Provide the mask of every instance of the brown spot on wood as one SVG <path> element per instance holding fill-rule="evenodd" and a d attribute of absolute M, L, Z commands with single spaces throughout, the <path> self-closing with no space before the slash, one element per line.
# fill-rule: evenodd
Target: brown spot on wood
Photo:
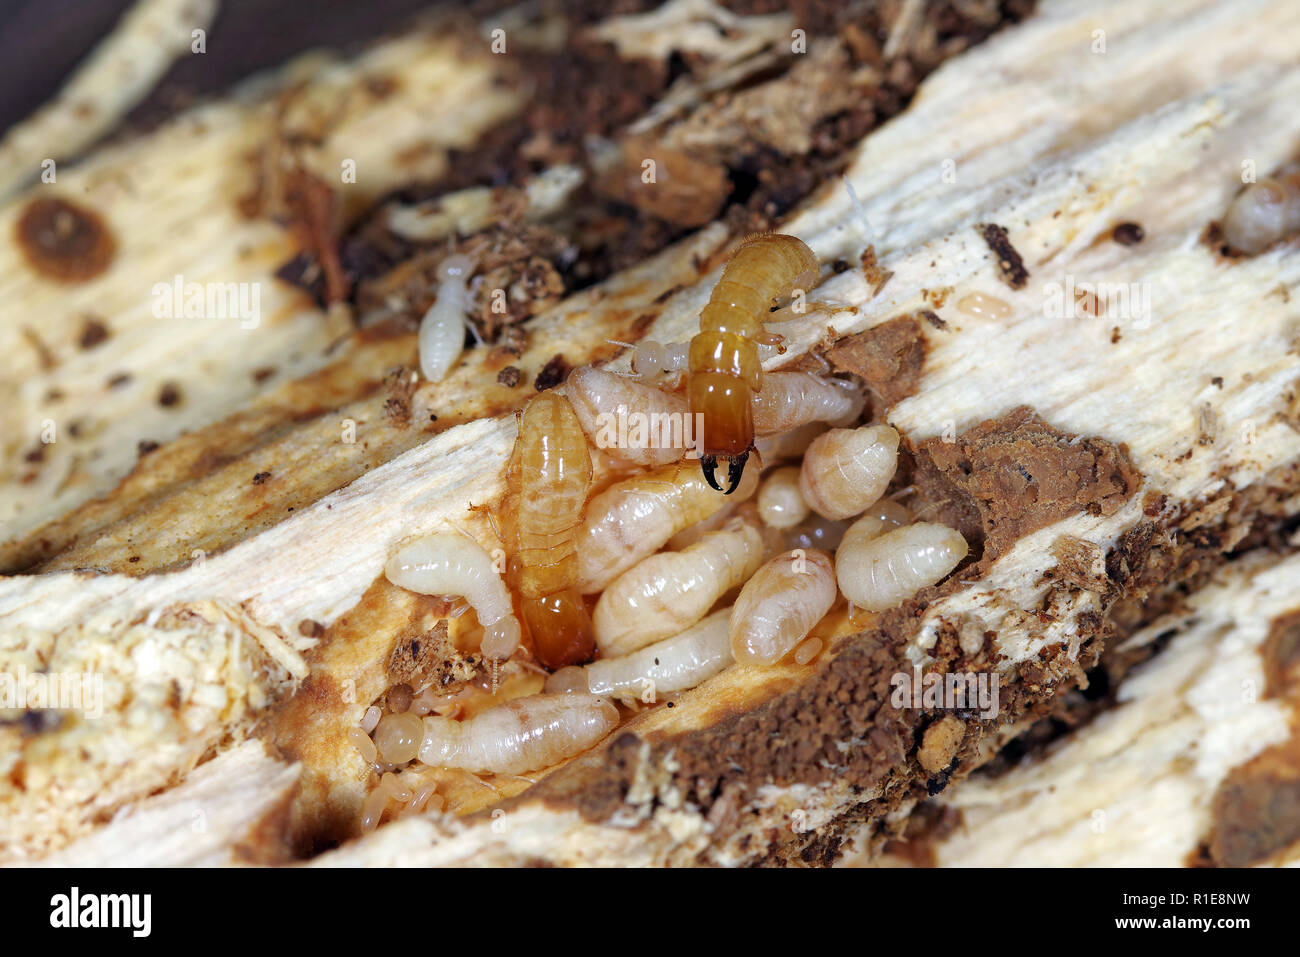
<path fill-rule="evenodd" d="M 298 633 L 304 637 L 315 638 L 322 636 L 325 632 L 325 626 L 320 622 L 310 619 L 303 619 L 297 626 Z"/>
<path fill-rule="evenodd" d="M 32 269 L 46 278 L 67 283 L 85 282 L 98 276 L 106 270 L 116 254 L 116 241 L 102 219 L 92 211 L 65 199 L 48 197 L 31 201 L 19 216 L 15 228 L 16 241 Z"/>
<path fill-rule="evenodd" d="M 562 382 L 568 371 L 568 365 L 562 354 L 555 354 L 538 373 L 534 386 L 537 392 L 541 392 L 553 387 Z"/>
<path fill-rule="evenodd" d="M 1233 769 L 1219 787 L 1212 805 L 1212 831 L 1205 848 L 1210 864 L 1225 867 L 1243 867 L 1266 862 L 1300 842 L 1300 736 L 1293 736 L 1289 741 L 1271 748 L 1245 764 Z"/>
<path fill-rule="evenodd" d="M 509 388 L 513 388 L 517 386 L 521 379 L 521 372 L 519 368 L 515 366 L 507 366 L 498 373 L 497 378 L 498 383 Z"/>
<path fill-rule="evenodd" d="M 894 272 L 884 269 L 879 265 L 874 245 L 869 244 L 863 251 L 860 257 L 860 263 L 865 279 L 872 287 L 873 295 L 878 295 L 892 276 Z"/>
<path fill-rule="evenodd" d="M 860 376 L 885 405 L 892 405 L 916 392 L 921 376 L 926 353 L 926 342 L 918 320 L 913 316 L 903 316 L 840 340 L 825 355 L 837 371 L 851 373 Z"/>
<path fill-rule="evenodd" d="M 159 447 L 159 443 L 152 440 L 140 440 L 137 445 L 137 451 L 138 457 L 143 457 Z"/>
<path fill-rule="evenodd" d="M 89 350 L 107 340 L 109 333 L 107 325 L 101 320 L 95 317 L 85 317 L 78 341 L 79 347 L 83 350 Z"/>
<path fill-rule="evenodd" d="M 182 395 L 179 387 L 174 383 L 169 382 L 163 384 L 160 390 L 158 400 L 159 405 L 166 408 L 171 408 L 177 406 L 181 401 Z"/>
<path fill-rule="evenodd" d="M 1141 242 L 1144 238 L 1144 231 L 1140 224 L 1133 222 L 1124 222 L 1115 226 L 1112 232 L 1112 237 L 1115 242 L 1124 246 L 1133 246 Z"/>
<path fill-rule="evenodd" d="M 977 229 L 983 239 L 997 258 L 999 269 L 1005 282 L 1013 289 L 1022 289 L 1026 284 L 1029 274 L 1019 253 L 1010 242 L 1006 229 L 998 224 L 979 224 Z"/>
<path fill-rule="evenodd" d="M 271 476 L 271 472 L 267 471 L 262 471 L 255 474 L 252 480 L 252 484 L 257 485 L 261 485 L 267 481 Z"/>

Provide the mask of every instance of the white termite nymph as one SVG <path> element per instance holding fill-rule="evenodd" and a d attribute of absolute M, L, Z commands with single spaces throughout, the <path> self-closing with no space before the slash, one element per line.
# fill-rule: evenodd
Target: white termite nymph
<path fill-rule="evenodd" d="M 585 689 L 592 694 L 645 700 L 647 689 L 655 696 L 693 688 L 725 669 L 732 661 L 729 632 L 730 608 L 714 613 L 677 635 L 652 644 L 634 653 L 620 657 L 599 660 L 580 669 L 585 673 Z"/>
<path fill-rule="evenodd" d="M 686 450 L 686 431 L 689 413 L 686 399 L 637 380 L 584 365 L 574 370 L 567 379 L 566 395 L 592 444 L 624 463 L 651 466 L 667 465 L 683 458 Z M 626 435 L 620 433 L 619 422 L 625 423 Z"/>
<path fill-rule="evenodd" d="M 760 389 L 753 398 L 753 420 L 756 435 L 763 436 L 789 431 L 811 422 L 852 423 L 862 411 L 866 401 L 862 390 L 847 380 L 825 377 L 806 372 L 789 371 L 767 373 L 762 377 Z"/>
<path fill-rule="evenodd" d="M 522 628 L 514 615 L 511 597 L 504 581 L 495 568 L 492 558 L 478 543 L 458 532 L 443 532 L 418 539 L 402 547 L 386 564 L 385 573 L 390 582 L 408 590 L 431 595 L 453 595 L 463 597 L 474 609 L 479 622 L 485 628 L 480 651 L 488 658 L 506 659 L 518 648 Z"/>
<path fill-rule="evenodd" d="M 642 340 L 633 347 L 632 369 L 637 378 L 648 379 L 662 373 L 673 374 L 685 371 L 688 365 L 689 342 L 671 343 L 666 345 L 650 340 Z"/>
<path fill-rule="evenodd" d="M 898 604 L 924 587 L 935 584 L 955 568 L 967 554 L 968 546 L 962 535 L 953 529 L 937 523 L 920 522 L 883 531 L 889 526 L 874 514 L 864 517 L 847 531 L 836 554 L 836 575 L 840 591 L 852 604 L 869 611 L 880 611 Z"/>
<path fill-rule="evenodd" d="M 439 284 L 436 300 L 421 319 L 418 336 L 418 347 L 421 373 L 427 381 L 437 382 L 442 380 L 463 352 L 469 304 L 467 280 L 474 267 L 473 261 L 464 256 L 450 256 L 440 264 L 437 274 Z"/>
<path fill-rule="evenodd" d="M 899 433 L 887 424 L 850 429 L 832 429 L 813 441 L 804 456 L 799 489 L 810 508 L 825 518 L 845 519 L 859 514 L 883 495 L 896 469 L 898 457 Z"/>
<path fill-rule="evenodd" d="M 604 658 L 627 654 L 656 641 L 676 633 L 698 621 L 729 590 L 743 583 L 759 566 L 763 553 L 763 539 L 753 525 L 737 521 L 721 530 L 706 533 L 696 543 L 679 552 L 665 552 L 648 557 L 609 584 L 599 598 L 592 618 L 596 641 Z"/>
<path fill-rule="evenodd" d="M 836 597 L 835 573 L 830 556 L 821 550 L 795 550 L 776 556 L 763 565 L 742 589 L 733 607 L 729 623 L 729 634 L 732 653 L 737 663 L 770 665 L 779 661 L 797 646 L 832 607 Z"/>
<path fill-rule="evenodd" d="M 809 509 L 800 491 L 800 468 L 793 466 L 787 466 L 773 470 L 758 491 L 757 506 L 762 521 L 770 527 L 784 530 L 796 526 L 808 516 Z"/>
<path fill-rule="evenodd" d="M 618 709 L 607 699 L 586 694 L 573 693 L 556 695 L 537 695 L 515 699 L 463 721 L 431 716 L 423 718 L 423 734 L 417 756 L 424 764 L 481 773 L 516 774 L 548 767 L 588 749 L 605 737 L 618 723 Z"/>

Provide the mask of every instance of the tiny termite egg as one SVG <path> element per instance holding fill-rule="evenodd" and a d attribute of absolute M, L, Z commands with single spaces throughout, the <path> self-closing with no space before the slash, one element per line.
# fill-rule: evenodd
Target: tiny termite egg
<path fill-rule="evenodd" d="M 791 528 L 805 519 L 810 511 L 799 490 L 800 468 L 792 466 L 776 469 L 761 487 L 757 497 L 757 504 L 760 516 L 767 525 L 779 529 Z"/>
<path fill-rule="evenodd" d="M 391 799 L 398 803 L 405 803 L 411 799 L 413 793 L 402 784 L 392 771 L 382 774 L 379 787 L 386 792 Z"/>
<path fill-rule="evenodd" d="M 360 728 L 349 728 L 348 733 L 349 742 L 357 749 L 366 764 L 373 764 L 377 762 L 378 754 L 376 746 L 367 733 Z"/>
<path fill-rule="evenodd" d="M 1224 216 L 1223 225 L 1224 238 L 1233 249 L 1250 254 L 1258 253 L 1300 226 L 1300 196 L 1295 195 L 1300 191 L 1277 179 L 1266 179 L 1246 187 L 1234 200 Z"/>
<path fill-rule="evenodd" d="M 955 305 L 958 310 L 969 315 L 980 318 L 1001 319 L 1009 317 L 1012 313 L 1012 307 L 1003 300 L 978 292 L 971 292 L 962 297 Z"/>
<path fill-rule="evenodd" d="M 373 732 L 383 714 L 382 710 L 376 705 L 371 705 L 365 713 L 360 723 L 360 729 L 367 734 Z"/>
<path fill-rule="evenodd" d="M 798 665 L 807 665 L 819 655 L 824 644 L 821 638 L 811 637 L 802 642 L 795 648 L 794 659 Z"/>
<path fill-rule="evenodd" d="M 414 695 L 409 684 L 401 683 L 390 689 L 387 696 L 387 702 L 390 713 L 399 714 L 408 711 L 411 707 Z"/>
<path fill-rule="evenodd" d="M 423 733 L 423 726 L 420 718 L 408 712 L 401 714 L 391 714 L 384 717 L 375 729 L 374 742 L 383 761 L 390 764 L 402 764 L 414 760 L 418 752 Z"/>

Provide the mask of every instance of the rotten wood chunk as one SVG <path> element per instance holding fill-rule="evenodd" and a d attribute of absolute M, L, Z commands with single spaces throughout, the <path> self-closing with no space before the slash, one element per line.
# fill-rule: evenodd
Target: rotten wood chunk
<path fill-rule="evenodd" d="M 622 161 L 603 178 L 597 187 L 603 194 L 631 205 L 644 214 L 662 219 L 681 227 L 696 228 L 712 222 L 722 208 L 732 190 L 727 169 L 720 164 L 697 158 L 682 150 L 668 148 L 647 137 L 631 137 L 622 145 Z"/>
<path fill-rule="evenodd" d="M 835 371 L 852 373 L 860 377 L 885 405 L 892 405 L 916 392 L 924 366 L 927 344 L 918 319 L 913 316 L 902 316 L 839 341 L 825 354 Z"/>
<path fill-rule="evenodd" d="M 1263 863 L 1300 842 L 1300 738 L 1293 737 L 1290 741 L 1270 749 L 1246 764 L 1233 770 L 1219 788 L 1212 806 L 1213 829 L 1207 848 L 1210 864 L 1227 867 L 1240 867 Z"/>
<path fill-rule="evenodd" d="M 919 498 L 936 506 L 932 521 L 942 522 L 962 532 L 984 569 L 1022 537 L 1083 510 L 1096 515 L 1113 515 L 1136 490 L 1142 477 L 1131 461 L 1126 447 L 1095 437 L 1079 439 L 1053 427 L 1024 405 L 994 419 L 986 420 L 946 442 L 942 436 L 924 440 L 907 455 L 911 459 L 910 482 L 917 486 Z M 1134 540 L 1131 554 L 1126 552 L 1123 574 L 1127 576 L 1138 560 L 1139 543 Z"/>
<path fill-rule="evenodd" d="M 1000 271 L 1005 282 L 1014 290 L 1022 289 L 1028 280 L 1029 274 L 1018 251 L 1011 245 L 1006 229 L 999 225 L 990 223 L 977 226 L 979 233 L 997 258 Z"/>
<path fill-rule="evenodd" d="M 1109 585 L 1106 570 L 1105 554 L 1100 546 L 1092 542 L 1069 535 L 1062 535 L 1053 542 L 1052 551 L 1058 562 L 1053 570 L 1058 580 L 1092 591 L 1102 591 Z"/>

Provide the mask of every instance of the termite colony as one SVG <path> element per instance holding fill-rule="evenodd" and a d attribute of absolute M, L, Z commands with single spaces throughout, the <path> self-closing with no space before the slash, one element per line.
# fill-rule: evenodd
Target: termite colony
<path fill-rule="evenodd" d="M 517 415 L 519 430 L 506 473 L 507 493 L 493 524 L 505 558 L 495 562 L 490 550 L 458 530 L 434 534 L 400 547 L 385 567 L 390 582 L 418 593 L 464 599 L 483 630 L 477 649 L 493 670 L 489 706 L 460 721 L 457 699 L 433 687 L 392 689 L 350 735 L 366 761 L 384 774 L 362 808 L 362 828 L 374 827 L 391 801 L 410 811 L 442 807 L 442 797 L 395 774 L 409 764 L 418 782 L 420 766 L 513 777 L 549 767 L 592 747 L 618 726 L 622 713 L 692 688 L 731 666 L 769 667 L 785 661 L 809 665 L 824 649 L 817 627 L 837 608 L 883 611 L 949 575 L 968 553 L 964 537 L 942 524 L 913 521 L 906 507 L 886 495 L 898 463 L 899 434 L 884 422 L 862 423 L 867 402 L 860 382 L 803 371 L 762 372 L 759 347 L 778 343 L 762 324 L 776 302 L 817 282 L 819 264 L 808 247 L 793 236 L 766 234 L 748 238 L 733 255 L 701 316 L 701 332 L 683 347 L 643 342 L 634 347 L 630 375 L 585 366 L 572 371 L 562 389 L 539 393 Z M 631 413 L 703 417 L 691 458 L 685 441 L 610 444 L 600 423 Z M 541 693 L 495 694 L 497 669 L 507 662 L 547 674 Z M 728 462 L 725 492 L 714 476 L 719 457 Z M 602 464 L 602 485 L 593 486 L 593 449 Z"/>

